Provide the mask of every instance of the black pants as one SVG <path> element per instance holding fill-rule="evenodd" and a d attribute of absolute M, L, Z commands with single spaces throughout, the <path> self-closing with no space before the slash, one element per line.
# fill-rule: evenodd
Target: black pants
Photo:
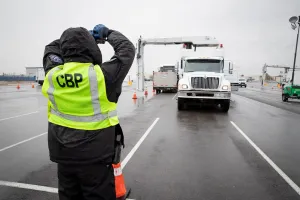
<path fill-rule="evenodd" d="M 59 193 L 59 199 L 62 200 L 116 200 L 115 188 L 114 177 L 114 171 L 112 166 L 103 164 L 79 165 L 68 165 L 58 164 Z"/>

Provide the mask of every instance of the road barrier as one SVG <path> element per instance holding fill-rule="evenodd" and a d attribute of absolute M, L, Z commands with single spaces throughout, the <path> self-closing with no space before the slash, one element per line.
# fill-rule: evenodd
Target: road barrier
<path fill-rule="evenodd" d="M 33 76 L 25 76 L 17 75 L 19 76 L 13 75 L 0 75 L 0 81 L 35 81 L 35 77 Z"/>

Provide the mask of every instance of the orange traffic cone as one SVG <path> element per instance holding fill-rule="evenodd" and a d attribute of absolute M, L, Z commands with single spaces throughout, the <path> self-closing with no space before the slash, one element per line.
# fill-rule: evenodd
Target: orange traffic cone
<path fill-rule="evenodd" d="M 17 87 L 18 91 L 20 89 L 20 85 L 18 83 Z"/>
<path fill-rule="evenodd" d="M 137 96 L 135 91 L 132 98 L 133 99 L 137 99 Z"/>
<path fill-rule="evenodd" d="M 116 163 L 118 164 L 112 164 L 114 169 L 115 185 L 115 190 L 117 199 L 125 199 L 126 193 L 125 181 L 122 173 L 121 163 Z"/>
<path fill-rule="evenodd" d="M 32 84 L 32 88 L 34 88 L 35 87 L 33 82 Z"/>
<path fill-rule="evenodd" d="M 146 88 L 144 95 L 147 96 L 148 94 L 148 92 Z"/>

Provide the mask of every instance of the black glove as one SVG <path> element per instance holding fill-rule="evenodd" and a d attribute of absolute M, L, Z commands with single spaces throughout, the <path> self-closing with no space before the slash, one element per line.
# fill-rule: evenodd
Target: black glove
<path fill-rule="evenodd" d="M 93 30 L 93 36 L 95 39 L 97 43 L 105 43 L 106 39 L 107 38 L 109 33 L 109 29 L 105 26 L 103 24 L 99 24 L 95 26 Z"/>

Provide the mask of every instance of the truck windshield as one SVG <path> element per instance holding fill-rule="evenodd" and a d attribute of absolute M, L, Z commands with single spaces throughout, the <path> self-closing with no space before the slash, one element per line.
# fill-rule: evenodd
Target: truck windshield
<path fill-rule="evenodd" d="M 187 72 L 195 72 L 199 71 L 214 72 L 220 73 L 221 72 L 223 68 L 222 67 L 222 62 L 221 60 L 203 59 L 190 59 L 186 61 L 186 65 L 184 71 Z"/>

